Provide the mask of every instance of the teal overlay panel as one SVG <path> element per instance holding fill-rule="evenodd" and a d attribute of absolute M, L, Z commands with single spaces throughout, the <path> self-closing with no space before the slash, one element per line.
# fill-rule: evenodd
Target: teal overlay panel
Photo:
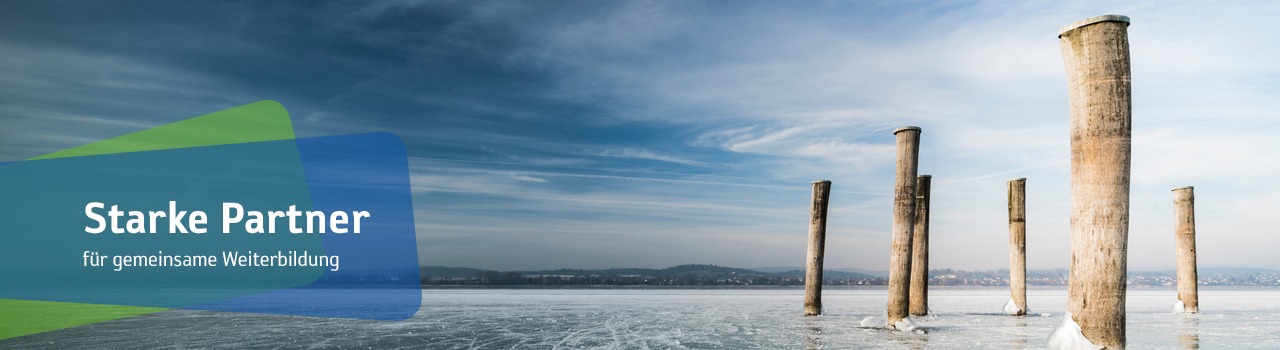
<path fill-rule="evenodd" d="M 159 307 L 183 307 L 216 310 L 380 319 L 404 319 L 416 312 L 421 301 L 410 191 L 403 144 L 393 134 L 378 133 L 22 161 L 0 165 L 0 211 L 5 212 L 7 226 L 0 239 L 0 298 Z M 191 256 L 213 256 L 213 266 L 122 266 L 125 257 L 141 257 L 143 264 L 171 265 L 187 263 Z M 198 211 L 206 214 L 205 233 L 179 232 L 191 229 L 192 214 Z M 126 213 L 113 225 L 107 211 L 114 205 L 122 212 L 139 211 L 144 220 L 134 220 Z M 291 205 L 296 212 L 314 211 L 321 217 L 271 217 L 270 212 L 288 213 Z M 226 266 L 230 255 L 252 256 L 247 262 L 265 266 Z M 262 225 L 246 225 L 251 211 L 263 213 Z M 97 222 L 86 211 L 87 204 L 101 202 L 104 208 L 89 208 L 105 222 Z M 224 225 L 226 214 L 243 214 L 241 221 Z M 360 219 L 362 232 L 353 232 L 359 212 L 370 214 Z M 141 233 L 113 233 L 113 227 L 145 231 Z M 243 210 L 224 211 L 226 203 L 237 203 Z M 353 288 L 365 289 L 359 295 L 376 297 L 351 298 Z M 273 221 L 276 233 L 253 233 L 249 230 L 269 230 Z M 176 226 L 169 222 L 177 213 L 184 217 Z M 103 233 L 85 232 L 106 225 Z"/>

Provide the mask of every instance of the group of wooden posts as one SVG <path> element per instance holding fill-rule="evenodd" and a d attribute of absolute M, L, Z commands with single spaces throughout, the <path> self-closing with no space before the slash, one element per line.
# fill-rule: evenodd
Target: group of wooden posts
<path fill-rule="evenodd" d="M 1071 131 L 1071 259 L 1068 288 L 1068 312 L 1085 337 L 1093 343 L 1108 349 L 1123 349 L 1125 344 L 1125 308 L 1131 148 L 1131 94 L 1129 48 L 1127 37 L 1128 16 L 1107 15 L 1082 20 L 1063 29 L 1059 35 L 1069 83 Z M 911 126 L 895 129 L 897 156 L 886 324 L 892 328 L 910 315 L 928 314 L 927 301 L 930 175 L 917 176 L 918 150 L 921 128 Z M 1192 187 L 1174 188 L 1176 218 L 1178 297 L 1186 312 L 1198 312 Z M 831 181 L 814 181 L 806 275 L 805 315 L 819 315 L 822 311 L 821 294 L 827 210 Z M 1008 181 L 1008 198 L 1010 242 L 1011 315 L 1024 315 L 1027 311 L 1025 249 L 1025 178 Z"/>

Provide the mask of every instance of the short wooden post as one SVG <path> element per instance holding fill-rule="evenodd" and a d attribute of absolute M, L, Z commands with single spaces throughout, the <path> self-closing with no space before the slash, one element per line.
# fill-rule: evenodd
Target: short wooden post
<path fill-rule="evenodd" d="M 1027 314 L 1026 290 L 1025 203 L 1025 177 L 1008 181 L 1008 212 L 1010 239 L 1010 287 L 1012 308 L 1005 310 L 1007 314 L 1021 316 Z"/>
<path fill-rule="evenodd" d="M 1198 313 L 1198 288 L 1197 283 L 1198 279 L 1196 258 L 1194 200 L 1193 186 L 1187 186 L 1173 189 L 1174 197 L 1176 227 L 1175 225 L 1177 269 L 1178 299 L 1182 304 L 1184 311 L 1188 313 Z"/>
<path fill-rule="evenodd" d="M 1068 311 L 1086 339 L 1107 349 L 1123 349 L 1126 343 L 1125 330 L 1126 324 L 1125 309 L 1131 151 L 1131 84 L 1129 48 L 1127 37 L 1128 16 L 1107 15 L 1086 19 L 1065 27 L 1059 34 L 1068 80 L 1071 127 L 1071 208 L 1072 256 L 1069 275 L 1068 298 Z"/>
<path fill-rule="evenodd" d="M 916 316 L 923 316 L 928 314 L 928 275 L 929 223 L 931 175 L 919 175 L 916 182 L 916 209 L 912 243 L 913 251 L 911 266 L 909 315 Z"/>
<path fill-rule="evenodd" d="M 892 228 L 892 237 L 889 272 L 888 298 L 886 324 L 893 329 L 897 323 L 909 317 L 909 281 L 911 269 L 912 243 L 915 220 L 916 199 L 915 186 L 917 174 L 918 148 L 921 128 L 907 125 L 893 131 L 896 138 L 897 158 L 894 197 L 894 214 Z"/>
<path fill-rule="evenodd" d="M 826 220 L 831 182 L 826 180 L 813 181 L 810 224 L 809 222 L 809 237 L 806 269 L 804 310 L 805 316 L 813 316 L 822 314 L 822 306 L 821 295 L 823 280 L 823 264 L 825 243 Z"/>

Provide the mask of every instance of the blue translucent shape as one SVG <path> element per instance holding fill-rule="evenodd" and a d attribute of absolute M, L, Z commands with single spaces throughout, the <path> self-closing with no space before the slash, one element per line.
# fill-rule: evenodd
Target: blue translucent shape
<path fill-rule="evenodd" d="M 0 164 L 0 211 L 5 219 L 0 244 L 0 298 L 179 308 L 392 320 L 408 318 L 418 310 L 421 299 L 412 203 L 404 145 L 394 134 L 376 133 L 28 161 Z M 287 222 L 274 233 L 249 234 L 242 223 L 232 225 L 226 234 L 222 229 L 222 202 L 239 202 L 246 210 L 275 211 L 294 205 L 299 211 L 368 211 L 360 233 L 288 233 Z M 89 201 L 120 206 L 120 210 L 167 211 L 172 200 L 180 210 L 206 212 L 208 233 L 170 233 L 166 219 L 158 221 L 159 233 L 86 234 L 85 226 L 97 226 L 84 212 Z M 217 267 L 125 267 L 117 272 L 109 257 L 103 266 L 85 266 L 85 254 L 112 255 L 213 255 L 219 258 Z M 297 267 L 223 267 L 223 252 L 250 253 L 287 256 L 293 252 L 339 257 L 340 268 L 333 272 L 333 266 Z"/>

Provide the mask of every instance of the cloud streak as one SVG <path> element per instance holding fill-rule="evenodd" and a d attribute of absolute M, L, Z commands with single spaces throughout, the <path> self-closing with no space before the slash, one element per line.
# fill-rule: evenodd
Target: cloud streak
<path fill-rule="evenodd" d="M 920 173 L 934 175 L 935 243 L 933 267 L 1000 268 L 1006 264 L 1005 179 L 1027 177 L 1029 265 L 1034 268 L 1064 268 L 1068 261 L 1069 143 L 1065 78 L 1055 33 L 1064 24 L 1103 13 L 1129 14 L 1135 91 L 1130 265 L 1171 267 L 1170 187 L 1197 186 L 1203 265 L 1278 266 L 1261 247 L 1280 245 L 1265 209 L 1280 206 L 1269 179 L 1280 159 L 1280 102 L 1274 82 L 1280 71 L 1273 18 L 1280 5 L 1251 2 L 1113 4 L 1108 2 L 826 3 L 800 7 L 764 2 L 735 4 L 642 1 L 537 3 L 406 2 L 294 4 L 231 2 L 136 5 L 24 3 L 0 14 L 0 56 L 0 161 L 17 160 L 262 99 L 277 99 L 291 111 L 300 137 L 387 130 L 402 136 L 410 153 L 424 263 L 495 268 L 661 266 L 682 261 L 748 266 L 800 266 L 810 180 L 833 180 L 829 266 L 886 267 L 894 155 L 892 129 L 902 125 L 923 126 Z M 1226 231 L 1257 244 L 1240 248 L 1216 238 Z"/>

